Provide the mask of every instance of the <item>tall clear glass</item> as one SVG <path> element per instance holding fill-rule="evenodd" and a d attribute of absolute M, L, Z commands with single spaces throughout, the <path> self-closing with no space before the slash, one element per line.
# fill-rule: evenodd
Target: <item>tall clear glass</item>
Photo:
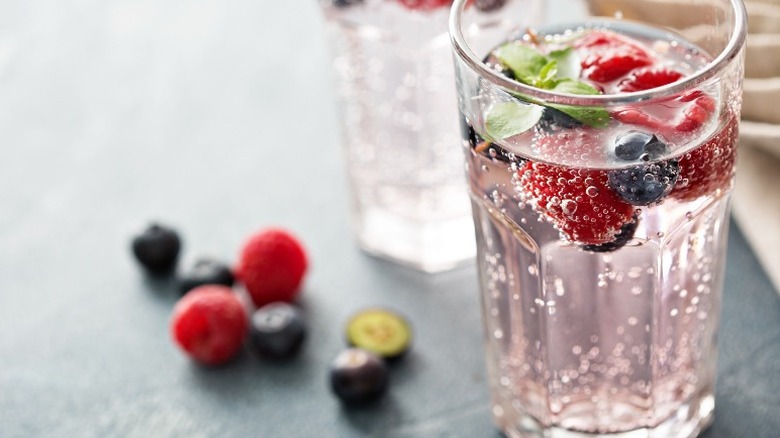
<path fill-rule="evenodd" d="M 458 120 L 451 56 L 447 27 L 450 0 L 319 0 L 326 19 L 327 34 L 332 54 L 335 89 L 339 104 L 339 115 L 352 199 L 353 223 L 360 245 L 370 253 L 427 271 L 440 271 L 474 259 L 475 246 L 470 208 L 462 172 L 462 159 L 450 152 L 451 145 L 458 141 Z M 516 0 L 478 0 L 480 15 L 495 19 L 501 11 L 511 11 L 519 17 L 524 3 Z M 508 23 L 497 23 L 496 27 L 508 31 Z M 527 17 L 533 17 L 533 11 L 526 11 Z"/>
<path fill-rule="evenodd" d="M 656 0 L 550 0 L 543 19 L 531 26 L 520 22 L 513 31 L 495 35 L 492 23 L 471 9 L 469 0 L 455 0 L 450 19 L 467 173 L 476 230 L 488 368 L 495 422 L 509 437 L 648 437 L 694 437 L 710 423 L 713 417 L 717 334 L 725 265 L 730 199 L 737 148 L 746 25 L 744 6 L 740 0 L 707 0 L 679 3 Z M 517 21 L 519 15 L 501 14 L 503 21 Z"/>

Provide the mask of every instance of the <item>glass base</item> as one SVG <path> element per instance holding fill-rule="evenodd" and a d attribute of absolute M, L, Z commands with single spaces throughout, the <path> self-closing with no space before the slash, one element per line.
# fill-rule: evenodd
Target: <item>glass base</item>
<path fill-rule="evenodd" d="M 586 432 L 554 427 L 543 428 L 536 420 L 529 416 L 525 416 L 514 422 L 507 416 L 503 415 L 503 409 L 499 406 L 493 407 L 494 420 L 499 428 L 510 438 L 694 438 L 710 426 L 713 420 L 714 406 L 714 398 L 711 394 L 690 403 L 682 405 L 668 418 L 654 427 L 644 427 L 626 431 L 610 433 Z"/>
<path fill-rule="evenodd" d="M 426 221 L 427 222 L 409 219 L 379 208 L 368 208 L 356 215 L 356 232 L 360 246 L 370 254 L 396 263 L 429 273 L 441 272 L 474 262 L 476 250 L 473 221 L 470 215 L 448 220 Z"/>

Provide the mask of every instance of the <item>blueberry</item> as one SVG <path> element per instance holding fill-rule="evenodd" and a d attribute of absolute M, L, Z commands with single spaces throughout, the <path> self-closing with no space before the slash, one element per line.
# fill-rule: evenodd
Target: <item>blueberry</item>
<path fill-rule="evenodd" d="M 664 154 L 669 152 L 668 146 L 654 135 L 646 132 L 632 130 L 621 134 L 615 139 L 615 143 L 614 154 L 617 159 L 623 161 L 633 161 L 641 159 L 650 160 L 658 158 Z"/>
<path fill-rule="evenodd" d="M 363 2 L 363 0 L 331 0 L 332 5 L 339 8 L 343 8 L 355 5 Z"/>
<path fill-rule="evenodd" d="M 677 160 L 669 160 L 644 164 L 623 169 L 609 170 L 608 175 L 609 186 L 614 190 L 627 202 L 633 205 L 642 206 L 653 204 L 669 194 L 676 182 L 679 175 L 679 164 Z"/>
<path fill-rule="evenodd" d="M 231 287 L 234 282 L 234 277 L 229 266 L 219 261 L 207 258 L 203 258 L 196 261 L 192 268 L 179 278 L 179 287 L 181 294 L 185 294 L 196 287 L 208 284 L 217 284 Z"/>
<path fill-rule="evenodd" d="M 306 336 L 306 323 L 299 309 L 292 305 L 285 303 L 277 302 L 262 307 L 254 312 L 251 319 L 250 333 L 251 344 L 260 355 L 271 359 L 288 359 L 298 352 Z"/>
<path fill-rule="evenodd" d="M 539 128 L 547 132 L 557 132 L 566 129 L 572 129 L 582 125 L 582 123 L 565 113 L 554 108 L 546 107 L 543 111 L 540 119 L 537 125 Z"/>
<path fill-rule="evenodd" d="M 475 7 L 479 10 L 485 12 L 491 12 L 497 10 L 502 7 L 503 7 L 507 0 L 475 0 Z"/>
<path fill-rule="evenodd" d="M 633 220 L 623 225 L 616 235 L 614 240 L 603 244 L 593 245 L 584 245 L 582 248 L 587 251 L 596 252 L 611 252 L 621 248 L 627 244 L 633 237 L 639 222 L 638 218 L 635 214 Z"/>
<path fill-rule="evenodd" d="M 674 186 L 679 175 L 679 164 L 677 160 L 653 161 L 669 153 L 669 147 L 655 135 L 641 131 L 628 131 L 618 136 L 615 140 L 614 155 L 618 160 L 627 162 L 641 160 L 647 163 L 621 169 L 612 170 L 608 172 L 609 185 L 627 202 L 637 206 L 645 206 L 656 202 L 667 196 Z"/>
<path fill-rule="evenodd" d="M 158 224 L 152 224 L 140 234 L 134 237 L 132 241 L 132 250 L 139 263 L 150 273 L 157 275 L 171 273 L 174 269 L 177 261 L 181 246 L 181 241 L 177 233 L 174 229 Z"/>
<path fill-rule="evenodd" d="M 329 375 L 331 389 L 344 403 L 353 404 L 368 402 L 379 398 L 387 389 L 389 377 L 388 368 L 384 361 L 376 355 L 365 350 L 354 348 L 350 348 L 340 353 L 332 363 Z"/>

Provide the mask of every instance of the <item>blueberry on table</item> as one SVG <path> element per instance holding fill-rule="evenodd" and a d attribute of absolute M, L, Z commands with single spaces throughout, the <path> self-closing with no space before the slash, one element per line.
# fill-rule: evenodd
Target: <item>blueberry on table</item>
<path fill-rule="evenodd" d="M 172 228 L 157 223 L 149 225 L 141 234 L 134 237 L 132 241 L 132 250 L 139 263 L 149 272 L 156 275 L 169 273 L 173 271 L 175 267 L 181 247 L 181 241 L 177 232 Z"/>
<path fill-rule="evenodd" d="M 353 316 L 347 323 L 347 340 L 349 345 L 367 350 L 385 358 L 392 359 L 402 356 L 409 348 L 411 344 L 412 334 L 410 325 L 400 314 L 384 309 L 369 309 L 360 312 Z"/>
<path fill-rule="evenodd" d="M 384 361 L 376 355 L 368 351 L 356 348 L 350 348 L 340 353 L 333 362 L 330 369 L 329 378 L 331 389 L 340 400 L 347 404 L 356 404 L 368 402 L 379 398 L 387 389 L 389 378 L 388 368 Z"/>
<path fill-rule="evenodd" d="M 181 294 L 184 294 L 197 287 L 208 284 L 216 284 L 231 287 L 234 282 L 234 276 L 229 266 L 217 260 L 208 258 L 203 258 L 197 260 L 190 270 L 181 275 L 178 281 Z"/>
<path fill-rule="evenodd" d="M 305 320 L 298 308 L 290 304 L 279 302 L 266 305 L 255 311 L 251 318 L 250 331 L 251 346 L 262 356 L 272 359 L 286 359 L 291 357 L 299 351 L 307 332 Z"/>

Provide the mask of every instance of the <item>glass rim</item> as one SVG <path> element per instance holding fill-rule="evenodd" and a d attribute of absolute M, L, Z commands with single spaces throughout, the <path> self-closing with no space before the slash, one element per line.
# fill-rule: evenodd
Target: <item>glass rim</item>
<path fill-rule="evenodd" d="M 703 68 L 680 81 L 648 90 L 610 95 L 590 95 L 586 96 L 554 92 L 533 87 L 508 78 L 485 65 L 480 57 L 476 55 L 466 41 L 462 31 L 462 16 L 466 6 L 472 0 L 454 0 L 449 17 L 449 30 L 451 43 L 455 54 L 480 76 L 498 87 L 531 96 L 547 102 L 580 106 L 605 106 L 657 99 L 661 97 L 682 93 L 715 76 L 727 67 L 745 45 L 747 34 L 747 14 L 743 0 L 729 0 L 734 16 L 734 29 L 725 48 Z"/>

